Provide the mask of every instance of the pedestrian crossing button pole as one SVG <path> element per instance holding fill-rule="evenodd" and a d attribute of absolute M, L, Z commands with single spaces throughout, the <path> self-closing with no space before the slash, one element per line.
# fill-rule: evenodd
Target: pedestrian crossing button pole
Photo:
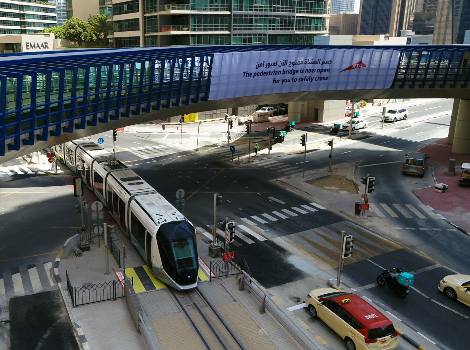
<path fill-rule="evenodd" d="M 221 247 L 218 243 L 217 236 L 217 205 L 222 203 L 222 196 L 216 192 L 214 192 L 213 197 L 213 226 L 212 230 L 213 238 L 211 243 L 209 246 L 209 256 L 213 258 L 218 258 L 221 254 Z"/>

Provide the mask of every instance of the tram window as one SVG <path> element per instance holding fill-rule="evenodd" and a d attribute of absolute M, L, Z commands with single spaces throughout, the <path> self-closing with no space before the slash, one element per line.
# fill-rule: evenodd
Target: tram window
<path fill-rule="evenodd" d="M 131 232 L 133 236 L 134 236 L 138 243 L 141 247 L 143 250 L 145 247 L 145 235 L 146 231 L 144 227 L 132 212 L 131 219 Z"/>
<path fill-rule="evenodd" d="M 113 193 L 113 212 L 116 216 L 117 215 L 119 214 L 118 207 L 118 196 L 114 191 Z"/>
<path fill-rule="evenodd" d="M 120 219 L 121 227 L 124 228 L 126 227 L 125 218 L 125 205 L 121 198 L 118 197 L 118 203 L 119 207 Z"/>
<path fill-rule="evenodd" d="M 108 208 L 112 211 L 113 205 L 112 200 L 113 192 L 108 183 L 107 190 L 107 204 Z"/>
<path fill-rule="evenodd" d="M 98 174 L 95 170 L 94 175 L 94 188 L 101 193 L 102 193 L 103 189 L 103 179 L 100 174 Z"/>
<path fill-rule="evenodd" d="M 175 257 L 178 263 L 178 268 L 192 268 L 194 264 L 193 263 L 193 259 L 194 253 L 193 248 L 192 241 L 187 239 L 181 240 L 176 240 L 172 242 L 172 246 Z"/>

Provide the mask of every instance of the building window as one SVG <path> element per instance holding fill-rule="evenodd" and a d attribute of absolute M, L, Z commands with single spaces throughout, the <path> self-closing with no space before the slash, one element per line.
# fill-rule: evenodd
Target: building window
<path fill-rule="evenodd" d="M 129 20 L 115 21 L 113 22 L 113 26 L 114 32 L 136 31 L 140 30 L 139 29 L 139 19 L 131 19 Z"/>

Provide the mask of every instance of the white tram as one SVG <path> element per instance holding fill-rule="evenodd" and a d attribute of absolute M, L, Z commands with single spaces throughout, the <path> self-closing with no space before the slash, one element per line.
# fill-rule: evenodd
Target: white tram
<path fill-rule="evenodd" d="M 198 260 L 195 230 L 191 223 L 159 193 L 133 171 L 120 162 L 112 159 L 112 154 L 93 142 L 71 141 L 54 147 L 55 153 L 66 165 L 80 176 L 87 185 L 100 199 L 108 208 L 110 213 L 129 236 L 136 248 L 148 265 L 152 267 L 153 273 L 166 284 L 178 290 L 185 290 L 197 287 L 198 269 Z"/>

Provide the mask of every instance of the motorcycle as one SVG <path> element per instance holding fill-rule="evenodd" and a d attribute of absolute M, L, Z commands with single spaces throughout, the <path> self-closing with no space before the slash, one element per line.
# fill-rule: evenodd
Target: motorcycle
<path fill-rule="evenodd" d="M 399 268 L 394 268 L 390 271 L 386 269 L 378 276 L 376 280 L 379 287 L 382 287 L 386 285 L 396 293 L 399 297 L 404 298 L 409 294 L 410 288 L 414 282 L 414 275 L 408 272 L 404 272 Z"/>

